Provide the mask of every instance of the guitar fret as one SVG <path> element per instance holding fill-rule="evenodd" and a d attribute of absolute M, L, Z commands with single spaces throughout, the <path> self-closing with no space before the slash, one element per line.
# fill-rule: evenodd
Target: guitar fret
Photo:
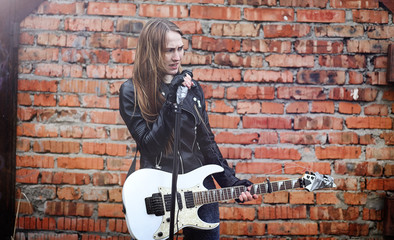
<path fill-rule="evenodd" d="M 196 192 L 193 193 L 195 205 L 201 205 L 209 203 L 218 202 L 237 198 L 242 192 L 246 191 L 246 186 L 236 186 L 234 187 L 222 188 Z M 251 194 L 263 194 L 271 192 L 275 192 L 280 191 L 297 188 L 301 187 L 300 184 L 299 179 L 292 179 L 288 180 L 272 182 L 266 181 L 268 182 L 258 184 L 254 184 L 250 190 Z"/>

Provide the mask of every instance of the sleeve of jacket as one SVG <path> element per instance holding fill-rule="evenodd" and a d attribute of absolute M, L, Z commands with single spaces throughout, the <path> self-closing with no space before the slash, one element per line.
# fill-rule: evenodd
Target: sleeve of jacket
<path fill-rule="evenodd" d="M 126 124 L 129 131 L 139 147 L 140 151 L 150 157 L 149 159 L 153 159 L 164 149 L 171 134 L 175 120 L 171 104 L 167 102 L 164 103 L 155 122 L 149 126 L 143 117 L 138 106 L 135 106 L 134 90 L 133 81 L 129 80 L 121 84 L 119 96 L 119 108 L 121 116 Z"/>
<path fill-rule="evenodd" d="M 198 83 L 199 90 L 201 93 L 202 102 L 201 106 L 202 110 L 201 112 L 203 124 L 202 122 L 198 127 L 197 136 L 198 141 L 201 151 L 204 156 L 206 164 L 216 164 L 224 168 L 224 171 L 219 173 L 214 174 L 214 177 L 221 187 L 226 187 L 233 186 L 239 179 L 235 175 L 235 171 L 231 168 L 229 166 L 227 162 L 223 157 L 214 138 L 214 135 L 211 130 L 208 118 L 208 115 L 205 108 L 205 100 L 201 86 Z"/>

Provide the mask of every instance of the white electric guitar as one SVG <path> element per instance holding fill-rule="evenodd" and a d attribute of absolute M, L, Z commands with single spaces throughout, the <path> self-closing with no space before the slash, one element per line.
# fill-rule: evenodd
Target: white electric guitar
<path fill-rule="evenodd" d="M 171 196 L 172 174 L 162 171 L 154 169 L 143 169 L 136 171 L 127 178 L 124 184 L 122 192 L 123 203 L 126 211 L 125 216 L 128 229 L 132 237 L 141 240 L 165 239 L 169 237 L 169 232 L 171 204 Z M 199 218 L 197 212 L 200 207 L 205 204 L 229 200 L 238 198 L 240 194 L 246 190 L 246 186 L 239 186 L 209 190 L 204 187 L 202 183 L 205 178 L 211 174 L 223 171 L 223 168 L 217 165 L 206 165 L 188 173 L 178 175 L 176 204 L 174 233 L 185 227 L 190 227 L 207 230 L 217 227 L 220 223 L 206 223 Z M 336 187 L 332 177 L 315 173 L 307 173 L 300 178 L 296 179 L 272 182 L 268 181 L 264 183 L 252 185 L 250 194 L 261 194 L 298 188 L 304 188 L 310 191 L 321 188 L 330 187 Z"/>

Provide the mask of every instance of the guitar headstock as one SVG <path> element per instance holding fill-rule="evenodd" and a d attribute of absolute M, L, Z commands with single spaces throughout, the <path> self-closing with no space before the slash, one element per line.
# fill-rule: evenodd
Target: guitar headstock
<path fill-rule="evenodd" d="M 323 175 L 317 172 L 313 173 L 314 172 L 305 172 L 305 173 L 301 178 L 301 182 L 302 180 L 303 187 L 309 191 L 313 191 L 317 189 L 328 188 L 332 188 L 336 187 L 336 183 L 335 185 L 334 180 L 331 176 L 325 175 Z"/>

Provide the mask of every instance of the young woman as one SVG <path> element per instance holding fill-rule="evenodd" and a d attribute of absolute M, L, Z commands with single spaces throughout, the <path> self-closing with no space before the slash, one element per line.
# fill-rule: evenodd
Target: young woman
<path fill-rule="evenodd" d="M 181 70 L 181 63 L 184 53 L 184 46 L 180 29 L 172 22 L 162 19 L 156 19 L 148 22 L 142 30 L 138 41 L 134 66 L 133 78 L 123 83 L 120 89 L 120 113 L 137 145 L 141 155 L 140 160 L 141 168 L 155 168 L 171 173 L 173 165 L 174 126 L 175 122 L 174 103 L 176 103 L 176 91 L 180 85 L 187 87 L 188 91 L 183 103 L 180 119 L 181 135 L 179 142 L 180 163 L 179 174 L 187 173 L 204 165 L 211 164 L 216 164 L 224 168 L 225 171 L 212 175 L 221 187 L 227 187 L 241 185 L 250 186 L 251 182 L 235 178 L 235 173 L 222 156 L 216 143 L 208 121 L 208 117 L 205 107 L 205 101 L 202 89 L 198 82 L 192 80 L 191 72 Z M 185 239 L 196 239 L 215 240 L 219 239 L 219 227 L 211 230 L 200 230 L 186 227 L 183 231 Z M 219 216 L 218 203 L 203 205 L 198 212 L 201 219 L 207 222 L 219 222 Z M 258 197 L 246 191 L 239 196 L 239 202 L 248 201 Z M 205 188 L 214 189 L 215 185 L 212 177 L 208 177 L 204 181 Z"/>

